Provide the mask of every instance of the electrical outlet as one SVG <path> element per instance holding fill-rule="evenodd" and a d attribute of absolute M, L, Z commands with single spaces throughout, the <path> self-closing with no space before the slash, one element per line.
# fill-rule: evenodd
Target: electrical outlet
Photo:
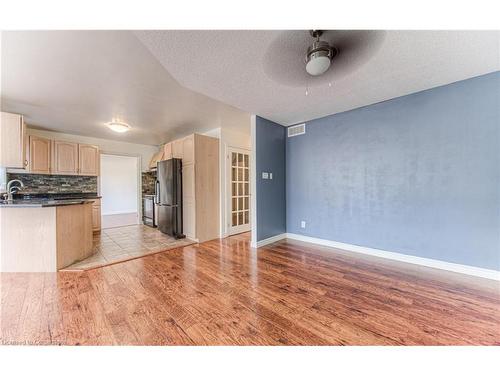
<path fill-rule="evenodd" d="M 268 179 L 269 177 L 269 173 L 267 172 L 262 172 L 262 179 Z"/>
<path fill-rule="evenodd" d="M 305 228 L 306 226 L 306 221 L 301 221 L 301 228 Z"/>

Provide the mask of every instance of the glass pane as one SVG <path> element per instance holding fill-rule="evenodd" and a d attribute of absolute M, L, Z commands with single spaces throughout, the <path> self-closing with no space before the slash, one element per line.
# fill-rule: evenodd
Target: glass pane
<path fill-rule="evenodd" d="M 243 157 L 244 155 L 240 153 L 239 155 L 238 153 L 238 164 L 241 168 L 243 165 Z"/>
<path fill-rule="evenodd" d="M 245 167 L 249 167 L 249 155 L 246 155 L 245 153 L 244 158 L 244 165 Z"/>
<path fill-rule="evenodd" d="M 232 198 L 232 204 L 231 211 L 237 211 L 237 198 Z"/>
<path fill-rule="evenodd" d="M 233 167 L 232 170 L 232 181 L 237 181 L 237 177 L 236 175 L 237 169 Z"/>
<path fill-rule="evenodd" d="M 232 226 L 236 226 L 238 225 L 237 220 L 237 213 L 232 213 Z"/>
<path fill-rule="evenodd" d="M 244 209 L 243 202 L 243 198 L 238 198 L 238 210 L 242 210 Z"/>
<path fill-rule="evenodd" d="M 237 153 L 232 153 L 232 166 L 236 166 L 237 164 Z"/>
<path fill-rule="evenodd" d="M 245 197 L 244 200 L 244 209 L 249 209 L 249 197 Z"/>
<path fill-rule="evenodd" d="M 244 214 L 244 224 L 248 224 L 249 222 L 249 211 L 245 211 Z"/>
<path fill-rule="evenodd" d="M 244 169 L 244 177 L 245 175 L 244 181 L 249 181 L 249 169 Z"/>
<path fill-rule="evenodd" d="M 244 186 L 245 184 L 245 190 L 244 195 L 249 195 L 249 183 L 245 183 Z"/>
<path fill-rule="evenodd" d="M 238 181 L 243 181 L 243 168 L 238 168 Z"/>
<path fill-rule="evenodd" d="M 239 212 L 238 215 L 238 221 L 239 225 L 243 224 L 244 222 L 243 212 Z"/>
<path fill-rule="evenodd" d="M 238 195 L 237 190 L 237 183 L 232 183 L 232 196 L 236 196 Z"/>
<path fill-rule="evenodd" d="M 238 195 L 242 196 L 243 194 L 244 196 L 243 186 L 244 184 L 242 183 L 237 184 L 239 185 L 238 188 Z M 235 193 L 234 195 L 236 195 Z"/>

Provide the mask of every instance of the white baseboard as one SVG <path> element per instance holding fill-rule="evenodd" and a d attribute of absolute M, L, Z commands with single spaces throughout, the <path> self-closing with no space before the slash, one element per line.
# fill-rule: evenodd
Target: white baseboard
<path fill-rule="evenodd" d="M 255 242 L 251 242 L 251 247 L 258 248 L 272 243 L 286 238 L 287 234 L 285 233 L 283 233 L 281 234 L 261 240 L 256 243 Z"/>
<path fill-rule="evenodd" d="M 325 246 L 364 254 L 394 260 L 400 261 L 453 272 L 500 281 L 500 271 L 476 267 L 432 259 L 403 254 L 399 253 L 361 246 L 339 242 L 312 237 L 289 233 L 286 233 L 276 236 L 257 242 L 257 247 L 263 246 L 282 239 L 287 238 Z"/>

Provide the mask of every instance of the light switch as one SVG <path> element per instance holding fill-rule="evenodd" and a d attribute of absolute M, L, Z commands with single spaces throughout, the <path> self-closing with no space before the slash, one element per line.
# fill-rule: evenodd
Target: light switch
<path fill-rule="evenodd" d="M 273 176 L 271 172 L 269 174 L 269 179 L 273 179 Z"/>
<path fill-rule="evenodd" d="M 301 221 L 301 228 L 305 228 L 306 226 L 306 221 Z"/>
<path fill-rule="evenodd" d="M 269 173 L 267 172 L 262 172 L 262 179 L 268 179 L 269 177 Z"/>

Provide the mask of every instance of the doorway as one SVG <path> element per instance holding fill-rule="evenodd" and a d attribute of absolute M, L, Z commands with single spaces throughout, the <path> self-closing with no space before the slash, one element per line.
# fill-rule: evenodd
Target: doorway
<path fill-rule="evenodd" d="M 107 154 L 101 154 L 100 193 L 102 197 L 101 207 L 102 225 L 103 229 L 139 224 L 139 189 L 138 176 L 140 163 L 137 156 L 131 156 Z"/>
<path fill-rule="evenodd" d="M 228 147 L 228 153 L 227 174 L 229 183 L 228 190 L 228 200 L 227 204 L 228 208 L 228 234 L 233 235 L 251 230 L 250 203 L 250 198 L 251 194 L 250 187 L 250 150 Z"/>

